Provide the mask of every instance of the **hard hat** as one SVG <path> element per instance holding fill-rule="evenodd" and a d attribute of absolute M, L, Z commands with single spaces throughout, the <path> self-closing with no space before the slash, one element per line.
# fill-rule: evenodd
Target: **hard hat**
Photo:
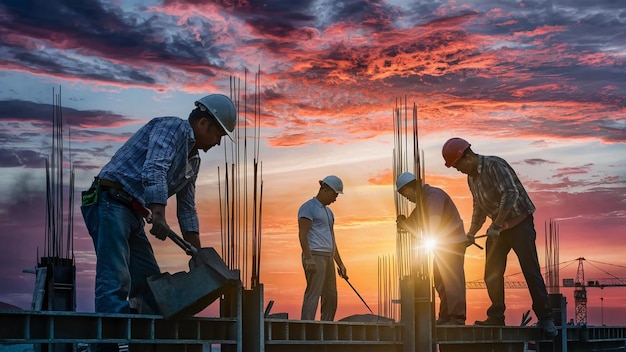
<path fill-rule="evenodd" d="M 461 138 L 456 137 L 448 139 L 442 148 L 442 154 L 445 161 L 445 166 L 449 168 L 455 164 L 461 157 L 467 148 L 471 146 L 467 141 Z"/>
<path fill-rule="evenodd" d="M 404 172 L 399 176 L 398 177 L 396 183 L 396 191 L 398 191 L 410 183 L 416 180 L 415 176 L 410 172 Z"/>
<path fill-rule="evenodd" d="M 195 105 L 199 107 L 202 111 L 206 111 L 210 112 L 224 130 L 230 139 L 233 140 L 233 133 L 237 118 L 235 106 L 231 99 L 221 94 L 212 94 L 204 97 L 196 101 L 195 100 Z"/>
<path fill-rule="evenodd" d="M 323 183 L 324 183 L 337 193 L 342 194 L 343 194 L 343 185 L 342 180 L 338 177 L 333 175 L 329 175 L 318 182 Z"/>

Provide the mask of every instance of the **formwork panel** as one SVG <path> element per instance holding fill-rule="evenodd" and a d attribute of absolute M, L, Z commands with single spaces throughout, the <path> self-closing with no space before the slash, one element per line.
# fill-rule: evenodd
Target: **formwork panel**
<path fill-rule="evenodd" d="M 280 341 L 289 339 L 289 323 L 286 321 L 266 321 L 265 326 L 266 340 L 272 341 L 273 340 L 278 340 Z"/>
<path fill-rule="evenodd" d="M 179 320 L 154 320 L 155 337 L 159 339 L 179 339 L 178 332 L 178 328 Z"/>
<path fill-rule="evenodd" d="M 352 341 L 367 341 L 367 339 L 366 326 L 362 325 L 353 325 L 355 326 L 351 326 L 352 330 Z"/>
<path fill-rule="evenodd" d="M 380 341 L 379 326 L 364 326 L 365 328 L 365 340 L 370 341 Z"/>
<path fill-rule="evenodd" d="M 38 311 L 6 311 L 0 311 L 0 344 L 18 344 L 26 342 L 35 344 L 88 343 L 100 342 L 104 340 L 113 343 L 128 343 L 145 347 L 153 343 L 181 345 L 175 348 L 185 349 L 184 345 L 191 345 L 216 343 L 221 344 L 238 344 L 237 318 L 222 319 L 191 318 L 180 321 L 176 320 L 166 320 L 158 316 L 151 316 L 116 314 Z"/>
<path fill-rule="evenodd" d="M 51 328 L 50 319 L 48 316 L 40 315 L 34 315 L 30 317 L 28 323 L 29 335 L 28 339 L 37 339 L 46 340 L 51 338 Z"/>
<path fill-rule="evenodd" d="M 401 340 L 401 336 L 402 326 L 400 325 L 384 325 L 378 327 L 379 331 L 379 339 L 382 341 L 397 341 Z"/>
<path fill-rule="evenodd" d="M 178 339 L 191 339 L 198 340 L 200 335 L 199 330 L 199 325 L 197 321 L 189 320 L 180 320 L 178 327 Z"/>
<path fill-rule="evenodd" d="M 53 331 L 53 339 L 89 339 L 97 336 L 99 326 L 97 320 L 78 316 L 78 317 L 67 315 L 62 315 L 60 316 L 48 317 L 53 323 L 54 330 Z"/>
<path fill-rule="evenodd" d="M 326 341 L 334 341 L 338 340 L 338 326 L 334 324 L 327 324 L 323 325 L 323 339 Z"/>
<path fill-rule="evenodd" d="M 130 328 L 131 335 L 131 339 L 136 340 L 150 339 L 154 339 L 155 337 L 154 327 L 153 320 L 149 319 L 136 319 L 131 321 L 131 330 Z"/>
<path fill-rule="evenodd" d="M 28 316 L 9 316 L 0 314 L 0 327 L 2 327 L 0 330 L 0 339 L 26 339 L 30 338 L 30 322 Z"/>
<path fill-rule="evenodd" d="M 225 321 L 219 320 L 210 320 L 206 321 L 199 321 L 199 340 L 236 340 L 237 335 L 236 326 L 236 320 Z"/>
<path fill-rule="evenodd" d="M 115 339 L 126 340 L 130 339 L 130 319 L 121 317 L 112 317 L 108 319 L 100 319 L 101 325 L 102 339 Z"/>
<path fill-rule="evenodd" d="M 288 327 L 288 334 L 287 340 L 304 340 L 306 337 L 306 328 L 305 330 L 306 325 L 304 324 L 289 324 Z"/>
<path fill-rule="evenodd" d="M 345 341 L 349 341 L 353 339 L 353 332 L 351 327 L 352 326 L 340 324 L 342 325 L 338 325 L 338 340 Z"/>
<path fill-rule="evenodd" d="M 315 323 L 313 324 L 302 324 L 303 330 L 304 328 L 304 333 L 303 340 L 314 341 L 319 341 L 323 339 L 322 337 L 323 325 L 324 324 L 319 324 Z"/>
<path fill-rule="evenodd" d="M 485 342 L 514 341 L 530 341 L 543 340 L 539 329 L 532 327 L 488 327 L 466 326 L 445 326 L 436 328 L 437 334 L 437 339 L 440 343 L 449 341 L 456 342 L 467 342 L 469 343 L 478 341 Z"/>

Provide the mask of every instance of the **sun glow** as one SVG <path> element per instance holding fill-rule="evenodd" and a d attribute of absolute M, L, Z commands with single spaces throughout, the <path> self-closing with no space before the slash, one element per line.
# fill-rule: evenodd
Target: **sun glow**
<path fill-rule="evenodd" d="M 437 244 L 435 239 L 433 238 L 427 238 L 426 240 L 425 238 L 424 245 L 425 247 L 429 252 L 434 250 L 435 249 Z"/>

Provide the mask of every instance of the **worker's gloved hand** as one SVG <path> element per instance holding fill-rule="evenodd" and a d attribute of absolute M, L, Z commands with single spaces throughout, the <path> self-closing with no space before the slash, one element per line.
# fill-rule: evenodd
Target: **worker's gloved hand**
<path fill-rule="evenodd" d="M 309 274 L 310 273 L 312 274 L 316 272 L 316 264 L 314 258 L 310 257 L 312 258 L 304 258 L 304 265 L 305 273 Z"/>
<path fill-rule="evenodd" d="M 488 238 L 497 239 L 499 236 L 502 229 L 502 226 L 492 223 L 489 228 L 488 227 L 487 234 Z"/>
<path fill-rule="evenodd" d="M 164 241 L 167 237 L 169 233 L 170 229 L 166 222 L 162 221 L 155 221 L 153 220 L 151 231 L 149 232 L 160 240 Z"/>
<path fill-rule="evenodd" d="M 406 216 L 404 215 L 398 215 L 396 222 L 398 231 L 399 230 L 403 230 L 404 228 L 404 226 L 403 226 L 406 221 Z"/>
<path fill-rule="evenodd" d="M 469 247 L 475 244 L 475 234 L 468 233 L 466 234 L 467 240 L 466 247 Z"/>

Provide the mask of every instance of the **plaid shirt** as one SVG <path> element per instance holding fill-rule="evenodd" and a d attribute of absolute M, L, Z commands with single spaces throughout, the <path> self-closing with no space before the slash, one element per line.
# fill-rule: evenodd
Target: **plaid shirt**
<path fill-rule="evenodd" d="M 137 131 L 115 154 L 99 173 L 98 178 L 120 182 L 125 190 L 144 205 L 154 204 L 166 204 L 169 197 L 176 194 L 178 221 L 182 232 L 199 232 L 198 218 L 195 206 L 195 183 L 200 165 L 200 157 L 197 151 L 189 156 L 189 152 L 195 143 L 193 130 L 188 121 L 177 117 L 159 117 L 151 120 Z"/>
<path fill-rule="evenodd" d="M 468 182 L 470 190 L 473 196 L 473 204 L 472 227 L 480 228 L 483 224 L 488 216 L 492 219 L 496 218 L 501 210 L 512 209 L 505 221 L 526 214 L 531 214 L 535 211 L 535 207 L 513 169 L 504 159 L 494 156 L 486 156 L 478 155 L 478 162 L 477 175 L 473 176 L 468 176 Z"/>

